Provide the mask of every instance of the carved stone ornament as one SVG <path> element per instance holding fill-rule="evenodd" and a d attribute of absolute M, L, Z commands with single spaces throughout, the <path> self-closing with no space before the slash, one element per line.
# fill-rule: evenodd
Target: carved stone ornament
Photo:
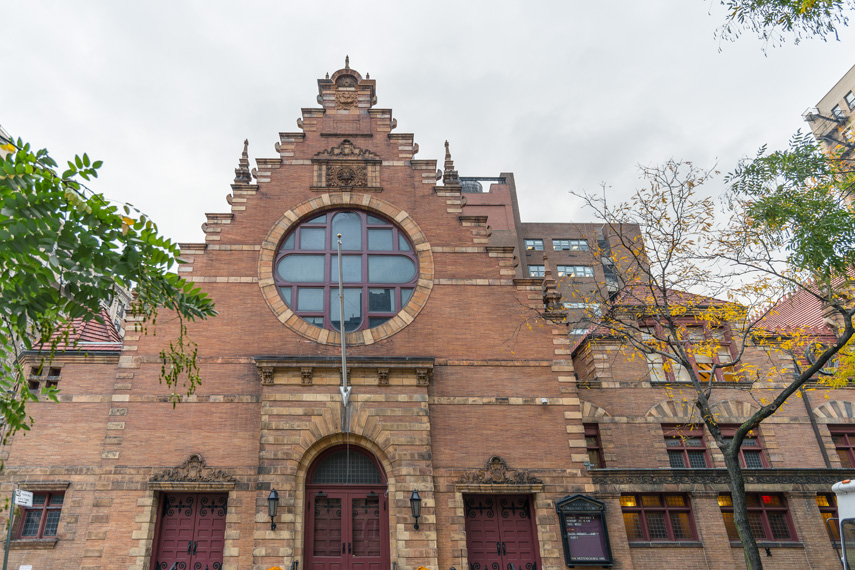
<path fill-rule="evenodd" d="M 265 366 L 263 367 L 258 367 L 258 372 L 262 385 L 273 385 L 273 376 L 274 368 L 269 366 Z"/>
<path fill-rule="evenodd" d="M 313 382 L 313 368 L 309 367 L 301 367 L 301 383 L 304 385 L 311 385 Z"/>
<path fill-rule="evenodd" d="M 617 485 L 729 485 L 730 481 L 726 470 L 721 468 L 687 469 L 634 470 L 628 469 L 593 469 L 588 471 L 595 483 Z M 742 473 L 746 484 L 771 485 L 823 485 L 828 487 L 844 477 L 839 469 L 807 469 L 801 468 L 773 469 L 765 468 L 763 469 L 743 469 Z"/>
<path fill-rule="evenodd" d="M 344 159 L 353 160 L 370 159 L 379 160 L 379 156 L 369 150 L 360 148 L 356 146 L 348 139 L 344 139 L 340 145 L 317 153 L 313 158 L 320 159 Z"/>
<path fill-rule="evenodd" d="M 200 454 L 193 454 L 180 466 L 165 470 L 161 473 L 150 477 L 150 482 L 234 482 L 236 479 L 223 470 L 216 470 L 207 466 L 204 460 Z"/>
<path fill-rule="evenodd" d="M 477 470 L 464 473 L 457 482 L 459 483 L 480 484 L 501 484 L 522 485 L 539 484 L 543 481 L 535 477 L 524 471 L 509 470 L 505 461 L 501 458 L 497 456 L 493 456 L 488 461 L 484 469 Z"/>
<path fill-rule="evenodd" d="M 336 108 L 345 110 L 357 107 L 358 99 L 357 92 L 352 91 L 336 91 L 335 96 Z"/>
<path fill-rule="evenodd" d="M 427 386 L 429 383 L 432 376 L 432 369 L 416 369 L 417 385 L 422 386 Z"/>
<path fill-rule="evenodd" d="M 378 385 L 385 386 L 389 385 L 389 368 L 377 368 L 378 378 Z"/>
<path fill-rule="evenodd" d="M 341 165 L 329 164 L 327 171 L 327 187 L 367 187 L 367 168 L 363 165 Z"/>

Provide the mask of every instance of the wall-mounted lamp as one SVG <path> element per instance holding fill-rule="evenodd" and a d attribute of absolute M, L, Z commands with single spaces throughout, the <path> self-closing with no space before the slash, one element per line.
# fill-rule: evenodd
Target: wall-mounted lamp
<path fill-rule="evenodd" d="M 271 521 L 271 530 L 276 530 L 276 524 L 274 520 L 277 514 L 279 502 L 279 497 L 278 492 L 274 489 L 272 489 L 267 499 L 268 503 L 268 508 L 269 514 Z"/>
<path fill-rule="evenodd" d="M 416 490 L 413 490 L 412 494 L 410 498 L 411 507 L 412 515 L 415 519 L 414 529 L 417 530 L 419 529 L 418 519 L 420 518 L 421 514 L 421 504 L 422 500 Z"/>

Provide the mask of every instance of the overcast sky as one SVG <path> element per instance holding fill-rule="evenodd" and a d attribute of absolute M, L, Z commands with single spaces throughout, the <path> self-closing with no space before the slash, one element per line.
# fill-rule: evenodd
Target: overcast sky
<path fill-rule="evenodd" d="M 377 81 L 378 107 L 392 108 L 401 132 L 413 132 L 421 150 L 416 158 L 443 160 L 443 142 L 448 139 L 461 176 L 493 176 L 514 171 L 524 221 L 583 221 L 591 218 L 568 191 L 595 191 L 605 182 L 614 200 L 625 196 L 638 184 L 636 165 L 657 163 L 673 157 L 730 171 L 740 156 L 753 154 L 762 143 L 780 148 L 798 128 L 807 129 L 800 114 L 817 103 L 855 62 L 855 29 L 842 29 L 838 41 L 809 41 L 762 51 L 761 41 L 750 36 L 722 45 L 713 36 L 724 15 L 717 0 L 535 1 L 325 2 L 167 2 L 5 2 L 0 3 L 0 29 L 3 33 L 3 72 L 0 81 L 0 125 L 63 160 L 80 151 L 105 162 L 100 179 L 91 187 L 114 199 L 133 203 L 157 221 L 163 233 L 180 242 L 201 242 L 204 212 L 229 212 L 226 200 L 244 138 L 250 139 L 250 158 L 277 156 L 273 147 L 280 131 L 296 131 L 301 107 L 316 107 L 317 79 L 342 67 L 348 53 L 351 67 Z"/>

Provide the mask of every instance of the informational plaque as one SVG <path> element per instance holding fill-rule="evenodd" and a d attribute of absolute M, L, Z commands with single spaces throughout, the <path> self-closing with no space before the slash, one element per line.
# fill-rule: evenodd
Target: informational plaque
<path fill-rule="evenodd" d="M 597 565 L 607 567 L 613 565 L 605 519 L 605 504 L 590 497 L 579 495 L 573 495 L 557 501 L 556 506 L 562 532 L 566 565 L 570 567 Z"/>
<path fill-rule="evenodd" d="M 32 492 L 20 489 L 15 489 L 14 496 L 14 502 L 16 505 L 29 507 L 33 507 L 33 494 Z"/>

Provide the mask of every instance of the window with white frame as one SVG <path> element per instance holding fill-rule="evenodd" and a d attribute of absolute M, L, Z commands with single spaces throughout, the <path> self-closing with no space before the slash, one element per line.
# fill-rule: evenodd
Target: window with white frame
<path fill-rule="evenodd" d="M 845 113 L 840 106 L 841 105 L 835 105 L 832 109 L 832 113 L 835 119 L 845 119 L 846 117 Z"/>
<path fill-rule="evenodd" d="M 525 239 L 524 241 L 525 249 L 528 251 L 543 251 L 544 249 L 543 239 Z"/>
<path fill-rule="evenodd" d="M 589 251 L 589 246 L 587 240 L 581 239 L 552 239 L 552 246 L 554 251 Z"/>
<path fill-rule="evenodd" d="M 529 277 L 545 277 L 545 265 L 529 265 L 528 270 L 529 268 Z"/>
<path fill-rule="evenodd" d="M 845 96 L 845 100 L 850 110 L 854 110 L 855 108 L 855 93 L 854 95 L 852 91 L 849 91 Z"/>
<path fill-rule="evenodd" d="M 559 277 L 567 276 L 576 277 L 594 277 L 593 269 L 591 266 L 573 265 L 557 265 L 557 273 Z"/>

